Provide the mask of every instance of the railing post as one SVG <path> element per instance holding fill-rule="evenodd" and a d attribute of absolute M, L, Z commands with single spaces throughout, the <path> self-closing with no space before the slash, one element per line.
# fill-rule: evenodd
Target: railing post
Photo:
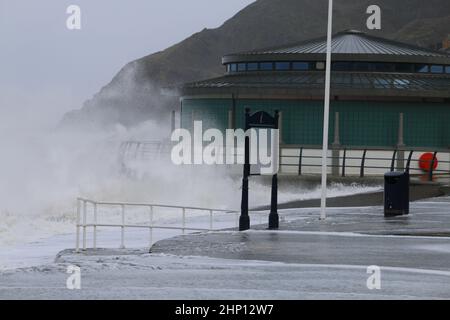
<path fill-rule="evenodd" d="M 185 234 L 185 228 L 186 220 L 185 222 L 186 216 L 185 208 L 183 206 L 182 211 L 182 234 Z"/>
<path fill-rule="evenodd" d="M 409 154 L 406 167 L 406 171 L 409 172 L 410 170 L 410 165 L 414 151 L 412 149 Z"/>
<path fill-rule="evenodd" d="M 124 249 L 125 247 L 124 241 L 125 217 L 125 207 L 122 203 L 121 208 L 121 218 L 122 222 L 121 229 L 121 242 L 120 249 Z"/>
<path fill-rule="evenodd" d="M 300 150 L 299 158 L 299 162 L 298 175 L 302 175 L 302 165 L 303 151 L 303 147 L 301 147 Z"/>
<path fill-rule="evenodd" d="M 85 200 L 83 200 L 83 251 L 87 250 L 86 249 L 86 228 L 87 210 L 87 201 Z"/>
<path fill-rule="evenodd" d="M 435 162 L 437 156 L 437 152 L 434 152 L 433 158 L 432 159 L 430 163 L 429 176 L 429 181 L 433 181 L 433 174 Z"/>
<path fill-rule="evenodd" d="M 153 206 L 148 207 L 150 208 L 150 226 L 149 230 L 150 244 L 150 248 L 152 247 L 153 243 Z"/>
<path fill-rule="evenodd" d="M 209 222 L 210 226 L 209 228 L 211 232 L 213 229 L 213 210 L 211 210 L 209 211 L 210 215 L 210 220 Z"/>
<path fill-rule="evenodd" d="M 80 235 L 80 226 L 81 220 L 80 222 L 81 216 L 81 209 L 80 204 L 81 202 L 79 198 L 77 198 L 76 224 L 76 253 L 79 253 L 80 249 L 79 247 Z"/>
<path fill-rule="evenodd" d="M 343 160 L 342 171 L 342 177 L 345 177 L 346 175 L 346 158 L 347 150 L 348 149 L 344 148 Z"/>
<path fill-rule="evenodd" d="M 397 153 L 397 149 L 395 149 L 393 153 L 392 159 L 391 162 L 391 166 L 390 170 L 392 173 L 395 169 L 395 161 Z"/>
<path fill-rule="evenodd" d="M 365 149 L 363 153 L 362 160 L 361 160 L 360 177 L 363 178 L 365 174 L 365 163 L 367 151 L 367 149 Z"/>
<path fill-rule="evenodd" d="M 97 246 L 97 203 L 94 203 L 94 218 L 93 235 L 93 249 L 95 250 Z"/>

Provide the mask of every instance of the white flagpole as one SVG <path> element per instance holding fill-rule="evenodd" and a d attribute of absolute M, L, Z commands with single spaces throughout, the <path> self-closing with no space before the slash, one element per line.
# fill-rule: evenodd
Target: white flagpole
<path fill-rule="evenodd" d="M 326 69 L 325 86 L 324 109 L 323 136 L 322 163 L 322 183 L 321 206 L 320 219 L 322 220 L 326 219 L 326 211 L 327 189 L 327 164 L 328 144 L 329 118 L 331 75 L 331 57 L 332 25 L 333 4 L 333 0 L 329 0 L 328 17 L 327 45 L 326 60 Z"/>

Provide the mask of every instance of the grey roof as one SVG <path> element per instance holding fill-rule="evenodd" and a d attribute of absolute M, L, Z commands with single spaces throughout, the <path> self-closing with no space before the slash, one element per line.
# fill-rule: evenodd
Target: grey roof
<path fill-rule="evenodd" d="M 415 63 L 450 64 L 450 54 L 446 52 L 429 49 L 377 37 L 369 35 L 359 31 L 350 30 L 334 34 L 332 41 L 332 51 L 334 60 L 345 61 L 362 61 L 404 63 Z M 222 59 L 222 64 L 251 61 L 316 61 L 325 59 L 326 49 L 326 37 L 288 45 L 225 55 Z"/>
<path fill-rule="evenodd" d="M 332 72 L 332 91 L 336 94 L 348 94 L 353 96 L 366 95 L 394 96 L 431 97 L 450 98 L 450 77 L 445 75 L 429 75 L 407 74 L 383 73 L 339 72 Z M 240 89 L 247 89 L 247 92 L 262 92 L 274 89 L 290 89 L 294 91 L 311 93 L 316 92 L 323 94 L 325 76 L 323 72 L 260 72 L 252 74 L 232 74 L 212 79 L 187 84 L 183 87 L 184 95 L 194 94 L 211 93 L 215 91 L 226 91 L 235 92 Z"/>
<path fill-rule="evenodd" d="M 340 54 L 370 54 L 393 55 L 427 56 L 434 57 L 447 57 L 446 53 L 389 40 L 369 35 L 359 31 L 353 30 L 348 30 L 334 35 L 332 41 L 332 52 Z M 326 38 L 319 38 L 321 39 L 312 40 L 282 47 L 270 48 L 240 53 L 245 55 L 260 54 L 300 54 L 305 53 L 322 54 L 326 54 Z"/>

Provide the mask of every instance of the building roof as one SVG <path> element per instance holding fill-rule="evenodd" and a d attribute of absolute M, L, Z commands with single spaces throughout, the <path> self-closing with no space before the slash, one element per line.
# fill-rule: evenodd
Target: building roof
<path fill-rule="evenodd" d="M 450 99 L 450 73 L 409 73 L 397 71 L 388 72 L 353 70 L 332 71 L 332 80 L 331 87 L 333 96 L 352 97 L 363 99 L 370 97 L 379 97 L 383 99 L 411 98 L 416 99 L 429 98 Z M 285 96 L 289 95 L 299 97 L 321 97 L 324 93 L 325 72 L 321 70 L 289 71 L 260 71 L 231 72 L 221 77 L 187 84 L 182 87 L 182 96 L 226 94 L 234 94 L 252 96 Z M 368 35 L 359 31 L 349 30 L 334 34 L 332 44 L 333 52 L 332 61 L 373 62 L 424 64 L 450 65 L 450 54 L 443 51 L 437 51 L 406 44 Z M 280 47 L 269 48 L 228 55 L 223 58 L 223 64 L 256 61 L 264 62 L 281 61 L 325 61 L 326 37 Z"/>
<path fill-rule="evenodd" d="M 443 63 L 443 61 L 450 62 L 450 55 L 441 51 L 437 51 L 390 40 L 372 36 L 356 30 L 347 30 L 333 35 L 332 44 L 332 52 L 335 57 L 341 60 L 349 60 L 378 61 L 407 62 Z M 326 37 L 315 39 L 283 46 L 261 49 L 227 55 L 223 57 L 223 64 L 227 63 L 245 61 L 265 60 L 269 57 L 278 59 L 292 59 L 298 56 L 303 59 L 324 59 L 326 52 Z"/>
<path fill-rule="evenodd" d="M 408 74 L 348 72 L 332 72 L 332 95 L 396 97 L 420 97 L 450 98 L 450 77 L 445 75 L 430 75 Z M 183 89 L 183 95 L 209 94 L 244 93 L 267 94 L 279 94 L 290 93 L 305 96 L 322 96 L 324 91 L 325 76 L 324 72 L 257 72 L 259 73 L 231 74 L 212 79 L 186 84 Z"/>

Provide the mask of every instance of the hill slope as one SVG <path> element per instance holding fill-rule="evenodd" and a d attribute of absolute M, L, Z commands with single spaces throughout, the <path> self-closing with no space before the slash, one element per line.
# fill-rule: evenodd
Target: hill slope
<path fill-rule="evenodd" d="M 81 110 L 73 111 L 65 116 L 63 123 L 88 123 L 96 126 L 119 123 L 130 126 L 147 119 L 166 117 L 169 111 L 178 108 L 178 98 L 161 95 L 160 88 L 221 75 L 224 70 L 220 63 L 221 56 L 228 53 L 283 44 L 321 36 L 326 33 L 327 1 L 323 0 L 257 0 L 216 29 L 206 29 L 161 52 L 155 53 L 129 63 L 104 87 L 90 100 L 86 102 Z M 377 4 L 382 8 L 382 30 L 369 32 L 379 36 L 426 46 L 438 43 L 450 32 L 450 0 L 378 0 Z M 335 2 L 333 27 L 335 32 L 347 29 L 357 29 L 366 31 L 367 7 L 372 4 L 373 0 L 340 0 Z"/>

